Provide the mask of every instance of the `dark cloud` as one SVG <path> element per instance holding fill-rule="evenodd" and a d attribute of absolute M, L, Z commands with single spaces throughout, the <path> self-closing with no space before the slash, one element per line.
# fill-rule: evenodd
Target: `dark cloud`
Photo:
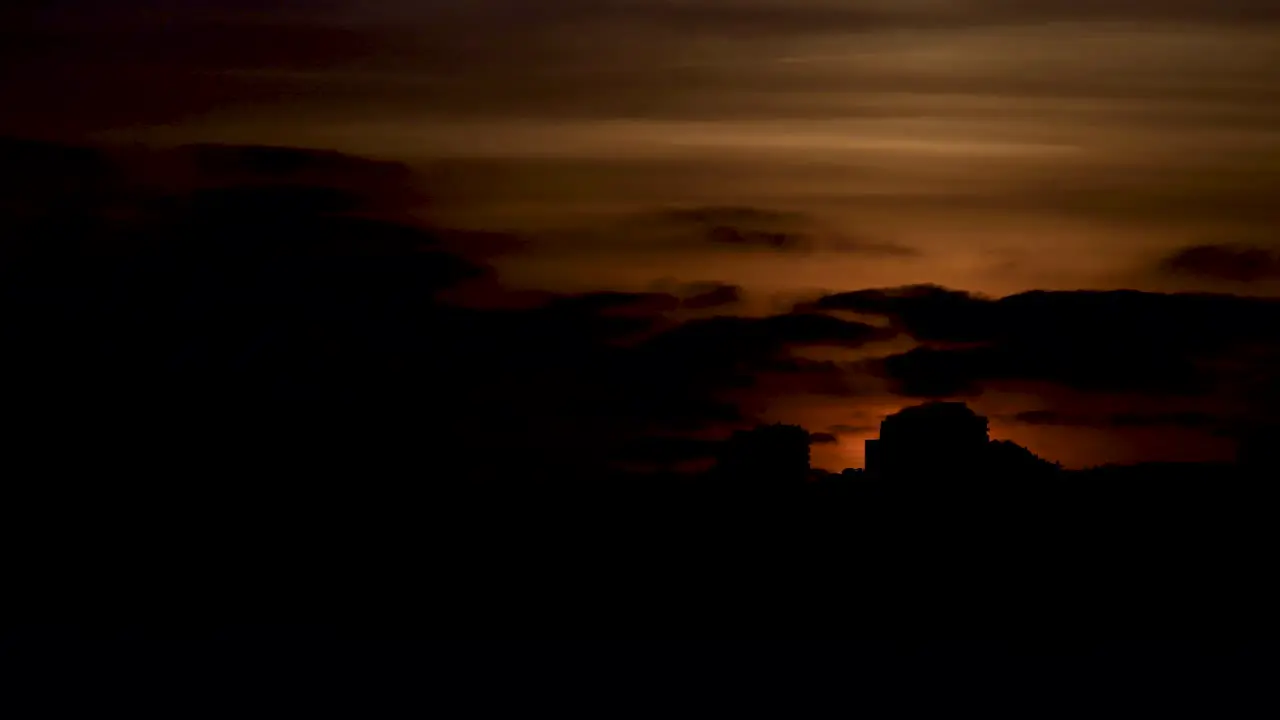
<path fill-rule="evenodd" d="M 1109 428 L 1113 429 L 1128 428 L 1155 428 L 1170 427 L 1199 429 L 1214 427 L 1220 420 L 1210 413 L 1201 412 L 1125 413 L 1114 413 L 1102 415 L 1073 414 L 1050 410 L 1034 410 L 1018 413 L 1014 418 L 1017 422 L 1030 425 Z"/>
<path fill-rule="evenodd" d="M 987 367 L 982 358 L 973 351 L 944 351 L 925 348 L 919 348 L 867 363 L 868 370 L 890 379 L 892 389 L 899 394 L 910 397 L 935 398 L 976 395 L 980 392 L 979 381 L 991 378 L 995 373 Z"/>
<path fill-rule="evenodd" d="M 397 162 L 367 159 L 335 151 L 259 145 L 195 144 L 179 147 L 175 152 L 186 159 L 204 180 L 212 182 L 237 182 L 272 179 L 284 180 L 301 177 L 322 178 L 345 184 L 358 184 L 372 192 L 411 186 L 413 173 L 408 166 Z"/>
<path fill-rule="evenodd" d="M 838 436 L 830 433 L 814 432 L 810 434 L 810 443 L 814 445 L 835 444 L 839 442 Z"/>
<path fill-rule="evenodd" d="M 168 253 L 256 254 L 298 251 L 363 255 L 431 252 L 455 269 L 427 288 L 478 274 L 479 268 L 441 254 L 436 236 L 415 225 L 410 215 L 420 198 L 409 172 L 397 163 L 366 160 L 332 152 L 285 148 L 204 146 L 158 151 L 107 150 L 30 140 L 4 139 L 0 141 L 0 227 L 9 226 L 4 251 L 21 252 L 23 248 L 48 252 L 68 242 L 99 253 L 135 252 L 143 244 Z"/>
<path fill-rule="evenodd" d="M 997 345 L 960 349 L 919 348 L 885 358 L 870 366 L 891 380 L 896 391 L 910 397 L 936 397 L 976 395 L 987 385 L 1002 381 L 1042 381 L 1090 392 L 1139 392 L 1157 395 L 1201 393 L 1211 389 L 1212 375 L 1201 370 L 1191 353 L 1167 354 L 1138 345 L 1124 348 L 1108 348 L 1104 346 L 1071 346 L 1064 342 L 1050 346 L 1025 344 Z"/>
<path fill-rule="evenodd" d="M 846 364 L 829 361 L 819 361 L 796 357 L 784 357 L 760 365 L 752 382 L 756 390 L 767 396 L 784 396 L 807 395 L 851 398 L 860 394 L 855 386 L 856 371 Z"/>
<path fill-rule="evenodd" d="M 503 291 L 488 271 L 439 250 L 429 230 L 350 213 L 362 198 L 355 192 L 293 182 L 318 167 L 352 166 L 348 159 L 296 150 L 219 148 L 216 163 L 195 163 L 196 182 L 164 187 L 163 197 L 106 193 L 132 210 L 117 220 L 73 181 L 39 189 L 48 202 L 21 204 L 25 216 L 3 218 L 13 231 L 4 247 L 10 258 L 4 276 L 8 338 L 25 346 L 6 361 L 10 378 L 26 378 L 22 397 L 45 395 L 55 404 L 92 391 L 94 403 L 111 386 L 133 395 L 130 406 L 185 405 L 177 417 L 215 417 L 237 402 L 266 418 L 299 413 L 298 423 L 331 422 L 329 431 L 398 433 L 393 419 L 414 407 L 443 417 L 441 452 L 465 452 L 487 442 L 552 462 L 556 452 L 582 458 L 616 449 L 619 442 L 652 431 L 676 432 L 742 423 L 741 412 L 720 394 L 741 384 L 739 373 L 751 373 L 750 357 L 686 355 L 712 344 L 698 338 L 700 331 L 755 351 L 759 363 L 798 342 L 852 342 L 859 330 L 826 319 L 730 320 L 685 329 L 675 339 L 667 315 L 682 308 L 681 298 L 669 294 L 609 292 L 545 296 L 533 307 L 501 310 L 455 306 L 442 301 L 436 291 L 483 278 L 493 293 Z M 97 177 L 99 155 L 35 144 L 7 154 L 30 162 L 3 165 L 5 185 L 22 186 L 33 168 L 70 170 Z"/>
<path fill-rule="evenodd" d="M 397 418 L 429 412 L 443 427 L 423 445 L 449 457 L 474 456 L 467 464 L 596 465 L 623 458 L 677 459 L 698 454 L 699 443 L 677 439 L 726 432 L 752 422 L 739 403 L 767 391 L 850 396 L 848 367 L 791 357 L 796 349 L 815 346 L 854 348 L 884 337 L 886 330 L 821 314 L 792 312 L 763 317 L 716 316 L 681 321 L 685 310 L 727 308 L 740 299 L 739 288 L 712 282 L 661 292 L 535 293 L 516 302 L 460 304 L 443 292 L 467 286 L 498 297 L 508 294 L 491 270 L 445 252 L 431 229 L 378 217 L 367 195 L 399 197 L 398 184 L 413 184 L 398 166 L 291 148 L 206 146 L 119 157 L 38 144 L 8 146 L 25 161 L 4 166 L 5 184 L 22 188 L 38 169 L 52 180 L 35 193 L 46 201 L 20 204 L 46 210 L 14 221 L 22 240 L 5 247 L 15 259 L 4 278 L 13 317 L 27 318 L 7 336 L 25 349 L 11 357 L 11 378 L 27 378 L 27 395 L 103 392 L 106 377 L 135 396 L 131 406 L 183 405 L 177 417 L 225 415 L 227 404 L 258 409 L 263 422 L 298 423 L 328 438 L 345 432 L 361 439 L 404 432 Z M 77 178 L 97 178 L 84 193 Z M 644 446 L 649 437 L 676 438 Z M 69 215 L 86 221 L 68 226 Z"/>
<path fill-rule="evenodd" d="M 131 182 L 173 158 L 163 154 L 137 158 L 143 168 L 115 167 L 110 176 L 132 180 L 109 185 L 105 200 L 62 187 L 41 188 L 49 202 L 17 219 L 4 239 L 3 310 L 5 338 L 23 347 L 4 358 L 6 384 L 17 414 L 28 416 L 34 443 L 66 440 L 45 434 L 53 412 L 79 431 L 77 442 L 106 444 L 102 452 L 128 452 L 144 436 L 156 463 L 172 461 L 167 455 L 218 436 L 245 449 L 268 427 L 282 453 L 298 437 L 312 435 L 319 453 L 337 452 L 363 437 L 374 463 L 380 439 L 402 433 L 404 426 L 389 419 L 418 406 L 452 412 L 459 428 L 482 435 L 481 429 L 467 422 L 460 389 L 430 383 L 459 365 L 460 351 L 439 351 L 455 342 L 460 315 L 440 304 L 437 291 L 486 274 L 488 270 L 436 250 L 429 231 L 350 214 L 347 202 L 331 203 L 330 187 L 286 184 L 216 186 L 213 181 L 155 187 Z M 21 183 L 30 169 L 7 163 L 0 168 L 6 183 Z M 122 406 L 138 409 L 129 420 L 110 417 Z M 80 156 L 39 151 L 37 159 Z"/>
<path fill-rule="evenodd" d="M 792 348 L 808 346 L 858 347 L 883 337 L 883 330 L 865 324 L 816 315 L 787 314 L 757 318 L 723 316 L 688 321 L 656 335 L 637 348 L 644 362 L 659 374 L 684 376 L 692 383 L 728 383 L 735 386 L 750 386 L 756 373 L 762 370 L 798 374 L 813 372 L 814 366 L 788 356 Z"/>
<path fill-rule="evenodd" d="M 669 228 L 679 232 L 688 232 L 697 241 L 720 246 L 759 249 L 787 252 L 811 250 L 815 243 L 805 230 L 812 223 L 805 214 L 759 208 L 732 206 L 708 206 L 710 207 L 675 208 L 658 211 L 651 216 L 658 229 Z"/>
<path fill-rule="evenodd" d="M 827 429 L 831 432 L 838 435 L 843 434 L 863 434 L 876 432 L 879 429 L 877 425 L 862 425 L 862 426 L 843 424 L 836 424 Z"/>
<path fill-rule="evenodd" d="M 1177 251 L 1161 261 L 1160 268 L 1167 273 L 1246 283 L 1280 278 L 1280 254 L 1273 249 L 1237 244 L 1214 244 L 1187 247 Z"/>
<path fill-rule="evenodd" d="M 940 396 L 978 392 L 986 382 L 1004 380 L 1046 381 L 1088 391 L 1171 393 L 1207 392 L 1223 379 L 1213 363 L 1258 344 L 1275 345 L 1280 324 L 1280 304 L 1272 300 L 1201 294 L 1162 294 L 1127 291 L 1030 292 L 993 300 L 935 287 L 912 287 L 839 294 L 806 304 L 805 308 L 849 310 L 886 316 L 894 326 L 925 344 L 921 347 L 874 362 L 874 369 L 895 381 L 898 391 L 909 396 Z"/>
<path fill-rule="evenodd" d="M 788 344 L 819 346 L 858 347 L 870 342 L 886 338 L 885 330 L 863 323 L 840 320 L 821 314 L 791 313 L 766 317 L 756 321 L 765 333 L 772 334 Z"/>
<path fill-rule="evenodd" d="M 681 300 L 675 296 L 663 293 L 652 293 L 609 291 L 600 291 L 592 293 L 559 297 L 553 300 L 549 307 L 578 316 L 614 315 L 619 316 L 651 317 L 674 311 L 681 306 Z"/>
<path fill-rule="evenodd" d="M 884 316 L 890 319 L 896 328 L 922 340 L 944 340 L 962 342 L 988 339 L 992 333 L 991 304 L 981 297 L 932 285 L 915 285 L 898 288 L 872 289 L 827 295 L 815 301 L 800 304 L 796 310 L 811 311 L 845 311 Z"/>
<path fill-rule="evenodd" d="M 438 232 L 442 245 L 469 257 L 489 258 L 519 251 L 529 247 L 529 239 L 516 233 L 509 232 L 450 228 L 443 228 Z"/>
<path fill-rule="evenodd" d="M 804 224 L 808 222 L 808 217 L 802 213 L 775 210 L 745 206 L 707 206 L 690 208 L 674 208 L 658 212 L 656 216 L 674 223 L 687 224 L 703 227 L 730 226 L 771 226 Z"/>
<path fill-rule="evenodd" d="M 539 308 L 505 314 L 485 313 L 470 320 L 469 360 L 449 382 L 484 388 L 495 404 L 529 420 L 505 425 L 522 428 L 520 443 L 563 444 L 566 436 L 588 445 L 605 459 L 618 453 L 633 460 L 667 458 L 673 462 L 693 445 L 676 441 L 632 445 L 648 437 L 724 431 L 750 423 L 736 403 L 744 397 L 754 397 L 771 378 L 786 377 L 786 392 L 799 392 L 803 384 L 816 392 L 841 393 L 830 374 L 821 375 L 810 368 L 782 368 L 791 349 L 809 345 L 857 346 L 875 334 L 875 329 L 822 317 L 780 316 L 761 318 L 719 317 L 677 323 L 667 316 L 673 305 L 656 302 L 647 294 L 602 293 L 560 298 Z"/>
<path fill-rule="evenodd" d="M 716 308 L 740 303 L 742 299 L 742 288 L 735 285 L 716 283 L 701 283 L 688 286 L 686 295 L 680 300 L 682 307 L 694 310 Z"/>
<path fill-rule="evenodd" d="M 845 310 L 885 316 L 917 340 L 950 343 L 989 342 L 1063 344 L 1091 337 L 1096 345 L 1111 347 L 1149 344 L 1163 349 L 1184 347 L 1209 349 L 1269 333 L 1280 306 L 1273 300 L 1217 294 L 1164 294 L 1125 290 L 1107 291 L 1033 291 L 996 299 L 933 286 L 910 286 L 902 288 L 878 289 L 832 295 L 804 305 L 805 309 Z"/>
<path fill-rule="evenodd" d="M 677 241 L 686 249 L 695 249 L 701 244 L 730 248 L 757 249 L 788 253 L 805 253 L 817 251 L 830 251 L 878 257 L 917 257 L 919 250 L 896 243 L 856 236 L 842 235 L 821 228 L 816 219 L 805 213 L 746 206 L 706 206 L 700 207 L 664 209 L 642 218 L 642 222 L 652 230 L 672 230 L 678 233 Z"/>
<path fill-rule="evenodd" d="M 734 246 L 746 248 L 760 248 L 783 252 L 809 252 L 824 250 L 875 257 L 892 258 L 912 258 L 921 256 L 920 250 L 895 243 L 847 238 L 833 239 L 820 239 L 815 235 L 777 231 L 750 230 L 728 225 L 717 225 L 707 230 L 706 237 L 709 242 L 724 246 Z"/>
<path fill-rule="evenodd" d="M 442 292 L 472 285 L 494 296 L 513 295 L 489 268 L 445 252 L 430 228 L 382 218 L 372 207 L 394 216 L 398 202 L 370 203 L 369 194 L 396 198 L 414 180 L 396 165 L 286 148 L 200 147 L 133 156 L 35 143 L 0 143 L 6 158 L 0 181 L 17 195 L 0 198 L 7 236 L 3 295 L 9 384 L 22 406 L 47 415 L 65 407 L 161 407 L 152 414 L 216 437 L 209 423 L 240 406 L 256 410 L 248 425 L 295 424 L 337 446 L 343 432 L 359 438 L 407 432 L 400 419 L 444 427 L 422 445 L 451 459 L 478 457 L 480 463 L 598 465 L 621 457 L 675 463 L 705 457 L 702 441 L 752 423 L 771 398 L 801 395 L 853 398 L 867 369 L 889 378 L 902 395 L 939 396 L 976 392 L 994 382 L 1011 379 L 1055 383 L 1090 391 L 1212 392 L 1226 374 L 1274 387 L 1274 353 L 1240 358 L 1240 346 L 1274 346 L 1280 318 L 1274 301 L 1218 295 L 1162 295 L 1132 292 L 1034 292 L 996 299 L 930 286 L 865 290 L 828 296 L 786 312 L 762 317 L 708 316 L 687 310 L 731 311 L 741 289 L 718 283 L 678 286 L 668 292 L 533 293 L 511 303 L 467 304 Z M 866 364 L 805 359 L 798 350 L 809 347 L 859 348 L 900 333 L 917 338 L 923 347 Z M 1191 415 L 1158 418 L 1137 413 L 1106 417 L 1110 427 L 1209 426 Z M 835 317 L 830 310 L 886 317 L 888 327 Z M 825 437 L 870 430 L 835 425 Z M 1021 422 L 1066 422 L 1029 414 Z"/>
<path fill-rule="evenodd" d="M 412 170 L 400 162 L 368 159 L 334 151 L 255 145 L 196 144 L 179 147 L 164 154 L 165 164 L 143 180 L 155 185 L 203 194 L 235 197 L 260 204 L 251 212 L 275 212 L 267 208 L 278 206 L 278 212 L 287 212 L 299 202 L 333 206 L 329 210 L 404 222 L 416 222 L 412 217 L 427 201 Z"/>
<path fill-rule="evenodd" d="M 725 225 L 719 225 L 709 229 L 706 236 L 708 241 L 717 244 L 750 247 L 762 247 L 782 251 L 807 249 L 811 248 L 811 241 L 807 237 L 780 232 L 745 230 Z"/>
<path fill-rule="evenodd" d="M 418 208 L 423 199 L 409 168 L 399 163 L 366 159 L 332 151 L 263 146 L 195 145 L 139 154 L 116 148 L 102 149 L 20 138 L 0 138 L 0 159 L 5 167 L 0 177 L 9 212 L 48 210 L 56 206 L 69 210 L 106 212 L 105 202 L 121 217 L 153 218 L 162 199 L 173 206 L 185 202 L 193 212 L 204 202 L 210 215 L 220 212 L 295 214 L 363 214 L 399 220 Z"/>

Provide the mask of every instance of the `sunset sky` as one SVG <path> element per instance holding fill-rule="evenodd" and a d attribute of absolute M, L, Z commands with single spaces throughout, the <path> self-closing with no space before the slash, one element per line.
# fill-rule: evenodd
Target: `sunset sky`
<path fill-rule="evenodd" d="M 323 148 L 411 165 L 427 198 L 419 216 L 441 228 L 500 232 L 519 240 L 504 248 L 458 248 L 491 262 L 505 288 L 573 293 L 604 290 L 663 291 L 695 282 L 740 286 L 739 315 L 764 316 L 845 291 L 929 284 L 997 299 L 1031 290 L 1132 289 L 1151 292 L 1206 291 L 1254 297 L 1280 296 L 1280 5 L 1272 0 L 184 0 L 22 1 L 0 13 L 1 134 L 85 143 L 169 145 L 210 142 Z M 1193 419 L 1227 411 L 1240 397 L 1229 392 L 1177 396 L 1023 376 L 989 379 L 961 394 L 992 419 L 992 432 L 1070 466 L 1149 459 L 1230 458 L 1232 443 Z M 832 469 L 862 465 L 862 442 L 885 414 L 913 402 L 879 376 L 856 371 L 867 359 L 911 349 L 924 332 L 852 348 L 804 348 L 799 355 L 846 369 L 845 392 L 802 391 L 764 375 L 739 401 L 771 420 L 795 421 L 839 440 L 814 447 L 815 464 Z M 864 301 L 839 309 L 867 313 Z"/>

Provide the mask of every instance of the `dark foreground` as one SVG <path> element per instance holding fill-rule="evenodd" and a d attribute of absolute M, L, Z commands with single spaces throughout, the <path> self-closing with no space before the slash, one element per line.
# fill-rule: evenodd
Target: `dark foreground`
<path fill-rule="evenodd" d="M 30 503 L 9 523 L 8 622 L 0 643 L 6 681 L 50 706 L 97 707 L 120 701 L 137 708 L 283 712 L 305 708 L 382 713 L 414 711 L 652 713 L 995 710 L 1057 714 L 1130 712 L 1159 708 L 1250 713 L 1275 664 L 1274 526 L 1250 479 L 1216 478 L 1158 485 L 1137 478 L 1121 490 L 1076 478 L 1034 491 L 991 488 L 991 493 L 828 486 L 756 495 L 693 483 L 529 488 L 410 495 L 311 487 L 258 495 L 254 504 L 199 494 L 172 494 L 162 502 L 118 495 L 37 510 Z"/>
<path fill-rule="evenodd" d="M 424 481 L 420 486 L 313 482 L 276 487 L 230 483 L 189 486 L 106 484 L 8 496 L 10 600 L 32 599 L 25 609 L 44 619 L 95 617 L 133 621 L 280 620 L 395 627 L 453 637 L 724 637 L 859 638 L 908 643 L 948 639 L 1073 646 L 1121 638 L 1236 644 L 1269 638 L 1275 629 L 1273 574 L 1276 537 L 1271 490 L 1266 479 L 1217 468 L 1204 478 L 1096 478 L 1068 475 L 1034 484 L 946 486 L 830 483 L 796 488 L 734 489 L 707 479 L 616 478 L 593 484 L 466 485 L 443 491 Z"/>

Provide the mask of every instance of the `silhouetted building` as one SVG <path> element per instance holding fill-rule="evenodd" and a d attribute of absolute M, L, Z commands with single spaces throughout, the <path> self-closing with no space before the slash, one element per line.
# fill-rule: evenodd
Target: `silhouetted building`
<path fill-rule="evenodd" d="M 718 467 L 722 476 L 738 485 L 798 485 L 807 482 L 810 472 L 810 434 L 803 428 L 791 425 L 775 424 L 760 426 L 748 431 L 738 431 L 726 442 L 720 455 Z"/>
<path fill-rule="evenodd" d="M 884 419 L 881 424 L 880 439 L 866 440 L 865 451 L 867 474 L 883 477 L 923 476 L 940 472 L 953 472 L 960 469 L 973 468 L 984 464 L 989 440 L 987 418 L 977 414 L 963 403 L 949 402 L 934 402 L 904 409 Z"/>

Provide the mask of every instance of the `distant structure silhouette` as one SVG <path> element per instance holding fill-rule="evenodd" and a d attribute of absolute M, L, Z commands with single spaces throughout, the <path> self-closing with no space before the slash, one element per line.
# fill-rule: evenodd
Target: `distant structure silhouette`
<path fill-rule="evenodd" d="M 962 402 L 933 402 L 906 408 L 888 417 L 881 423 L 881 438 L 867 440 L 865 444 L 865 477 L 920 482 L 962 478 L 967 485 L 974 480 L 1014 480 L 1050 475 L 1060 470 L 1060 466 L 1011 441 L 990 439 L 988 418 L 977 414 Z"/>
<path fill-rule="evenodd" d="M 722 476 L 736 485 L 751 486 L 801 485 L 810 478 L 810 433 L 800 426 L 780 424 L 758 426 L 750 430 L 736 432 L 724 445 L 720 454 L 718 466 Z"/>
<path fill-rule="evenodd" d="M 960 402 L 933 402 L 907 408 L 885 418 L 881 424 L 880 439 L 868 439 L 865 444 L 866 474 L 879 478 L 918 477 L 980 466 L 985 463 L 989 441 L 988 420 Z"/>

